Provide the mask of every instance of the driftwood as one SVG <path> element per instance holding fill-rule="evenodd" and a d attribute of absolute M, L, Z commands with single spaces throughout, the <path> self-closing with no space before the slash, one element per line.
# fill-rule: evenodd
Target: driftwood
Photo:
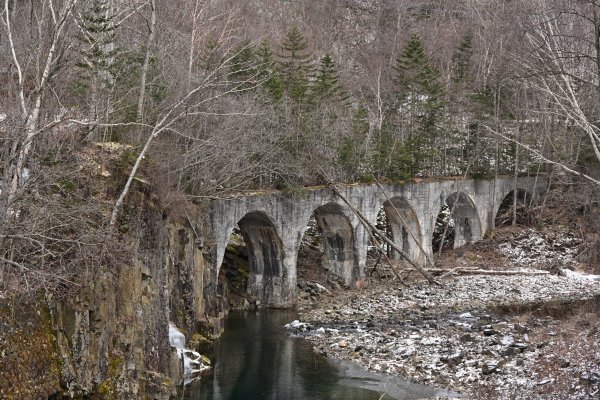
<path fill-rule="evenodd" d="M 474 268 L 458 268 L 447 269 L 445 268 L 440 268 L 426 269 L 427 272 L 432 273 L 445 273 L 465 274 L 484 275 L 520 275 L 527 276 L 548 275 L 551 273 L 547 271 L 530 271 L 508 270 L 489 270 Z"/>
<path fill-rule="evenodd" d="M 408 254 L 401 249 L 391 240 L 386 235 L 386 234 L 378 229 L 365 218 L 360 211 L 343 196 L 334 184 L 330 184 L 330 186 L 336 195 L 347 204 L 367 230 L 372 237 L 374 233 L 382 240 L 388 244 L 397 252 L 416 270 L 431 284 L 441 285 L 436 281 L 420 266 L 410 258 Z"/>
<path fill-rule="evenodd" d="M 382 256 L 386 261 L 393 273 L 398 278 L 400 283 L 404 286 L 407 285 L 403 282 L 403 278 L 400 275 L 399 271 L 397 271 L 397 267 L 394 263 L 387 255 L 385 251 L 381 248 L 381 243 L 378 239 L 372 232 L 368 231 L 369 235 L 376 244 L 376 248 L 379 253 L 378 259 L 374 267 L 369 276 L 371 276 L 374 272 L 376 267 Z"/>

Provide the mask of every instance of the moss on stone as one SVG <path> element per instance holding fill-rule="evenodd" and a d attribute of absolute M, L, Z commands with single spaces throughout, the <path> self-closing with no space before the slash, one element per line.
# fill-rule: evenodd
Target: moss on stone
<path fill-rule="evenodd" d="M 202 345 L 208 344 L 212 342 L 212 340 L 211 340 L 205 336 L 199 333 L 194 333 L 191 338 L 189 342 L 190 347 L 193 348 L 197 348 Z"/>
<path fill-rule="evenodd" d="M 107 376 L 97 389 L 98 394 L 104 398 L 111 398 L 116 397 L 117 392 L 116 383 L 124 360 L 120 357 L 115 355 L 110 355 L 108 362 L 108 367 Z"/>
<path fill-rule="evenodd" d="M 34 302 L 18 304 L 0 303 L 0 354 L 2 358 L 0 365 L 0 398 L 9 400 L 31 398 L 45 398 L 60 391 L 61 362 L 56 347 L 56 340 L 53 330 L 51 313 L 44 301 L 39 299 Z"/>

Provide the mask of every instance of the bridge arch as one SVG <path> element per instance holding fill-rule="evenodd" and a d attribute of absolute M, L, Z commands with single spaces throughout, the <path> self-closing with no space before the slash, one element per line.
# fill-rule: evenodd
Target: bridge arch
<path fill-rule="evenodd" d="M 445 200 L 454 222 L 454 226 L 455 230 L 453 247 L 456 248 L 472 242 L 480 240 L 483 236 L 482 231 L 482 226 L 478 211 L 472 198 L 467 194 L 463 192 L 452 192 Z"/>
<path fill-rule="evenodd" d="M 500 199 L 501 201 L 497 202 L 493 211 L 494 226 L 497 227 L 505 224 L 507 220 L 513 219 L 505 214 L 509 213 L 513 205 L 515 190 L 512 189 L 504 192 Z M 533 199 L 532 195 L 526 188 L 516 188 L 517 206 L 517 212 L 519 208 L 526 207 L 530 205 Z M 521 213 L 518 213 L 517 218 L 517 224 L 526 224 L 531 221 L 526 220 L 526 216 Z"/>
<path fill-rule="evenodd" d="M 354 231 L 350 219 L 345 213 L 345 209 L 340 204 L 333 202 L 329 202 L 316 208 L 313 212 L 316 224 L 317 230 L 321 237 L 321 243 L 323 250 L 323 254 L 321 262 L 324 267 L 337 276 L 343 279 L 344 283 L 351 286 L 358 276 L 355 245 L 356 245 Z"/>
<path fill-rule="evenodd" d="M 390 228 L 392 237 L 391 238 L 403 251 L 409 255 L 412 260 L 422 263 L 425 256 L 420 249 L 423 243 L 423 237 L 420 223 L 414 208 L 405 197 L 393 197 L 383 203 L 383 210 Z M 401 259 L 401 255 L 394 251 L 392 254 L 394 259 Z"/>
<path fill-rule="evenodd" d="M 267 305 L 273 305 L 278 303 L 282 297 L 281 291 L 286 287 L 283 283 L 288 272 L 284 267 L 284 247 L 279 233 L 270 217 L 262 211 L 251 211 L 238 221 L 238 225 L 248 249 L 248 259 L 249 275 L 247 289 L 249 295 Z"/>

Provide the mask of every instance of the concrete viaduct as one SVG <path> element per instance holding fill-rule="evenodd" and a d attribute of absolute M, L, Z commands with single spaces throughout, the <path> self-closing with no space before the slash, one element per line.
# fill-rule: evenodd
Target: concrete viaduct
<path fill-rule="evenodd" d="M 212 269 L 218 275 L 230 237 L 237 224 L 248 247 L 250 275 L 248 286 L 248 293 L 266 305 L 277 307 L 292 307 L 296 302 L 296 267 L 298 251 L 309 220 L 313 213 L 322 236 L 325 266 L 351 286 L 364 277 L 370 235 L 347 205 L 329 188 L 313 188 L 291 193 L 277 192 L 250 194 L 233 198 L 215 200 L 211 203 Z M 515 183 L 514 177 L 492 179 L 426 180 L 419 182 L 382 185 L 385 194 L 375 185 L 340 185 L 338 190 L 370 221 L 375 223 L 379 211 L 383 205 L 390 226 L 394 242 L 423 266 L 426 260 L 420 246 L 432 257 L 432 237 L 437 217 L 444 202 L 453 209 L 456 228 L 454 247 L 480 240 L 488 229 L 493 228 L 494 220 L 503 199 L 512 194 Z M 518 177 L 516 183 L 519 192 L 525 191 L 533 202 L 546 189 L 546 178 Z M 420 243 L 419 247 L 408 232 L 412 232 Z M 395 209 L 404 217 L 400 219 Z"/>

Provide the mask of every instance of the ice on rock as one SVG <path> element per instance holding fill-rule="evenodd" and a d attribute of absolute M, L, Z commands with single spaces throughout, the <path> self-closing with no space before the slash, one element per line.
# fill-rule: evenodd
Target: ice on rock
<path fill-rule="evenodd" d="M 309 329 L 310 329 L 310 326 L 306 323 L 298 321 L 300 320 L 295 320 L 290 323 L 286 324 L 284 327 L 287 329 L 293 329 L 301 331 L 305 331 Z"/>
<path fill-rule="evenodd" d="M 203 364 L 202 357 L 198 352 L 185 348 L 185 336 L 171 321 L 169 324 L 169 342 L 171 346 L 175 348 L 179 357 L 182 361 L 184 376 L 184 384 L 188 384 L 197 379 L 198 373 L 211 367 Z"/>
<path fill-rule="evenodd" d="M 185 335 L 180 331 L 178 329 L 173 323 L 169 323 L 169 342 L 172 348 L 173 347 L 179 349 L 184 349 L 185 347 Z"/>

